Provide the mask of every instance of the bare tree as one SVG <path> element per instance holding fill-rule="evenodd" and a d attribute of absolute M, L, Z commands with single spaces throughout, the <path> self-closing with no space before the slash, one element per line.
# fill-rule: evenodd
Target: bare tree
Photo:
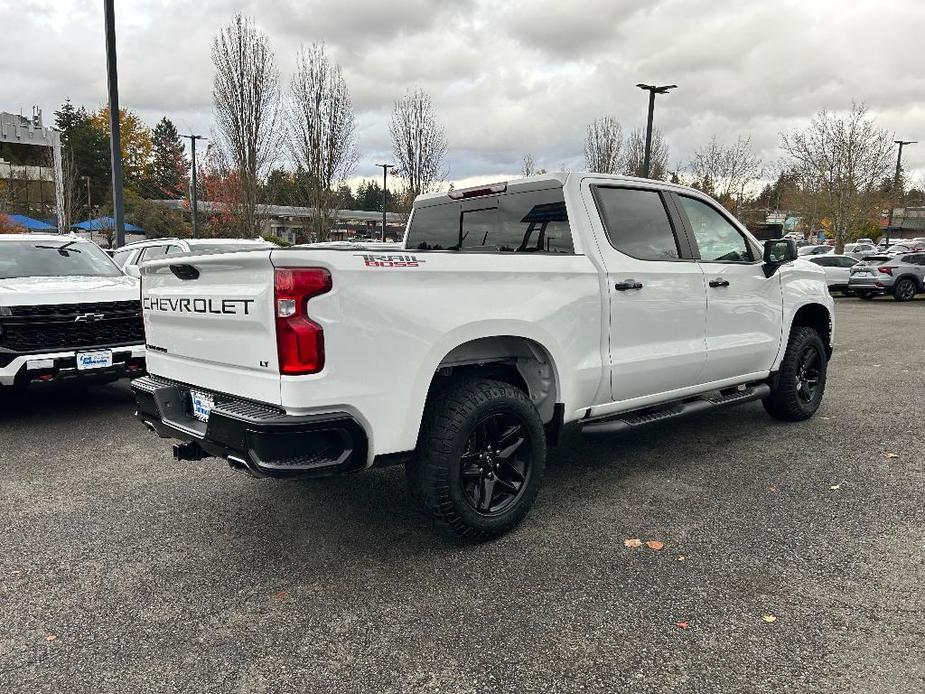
<path fill-rule="evenodd" d="M 830 113 L 823 109 L 813 119 L 805 130 L 781 134 L 781 146 L 793 161 L 794 168 L 802 178 L 804 190 L 808 191 L 816 202 L 820 216 L 831 220 L 837 251 L 841 253 L 851 231 L 865 223 L 878 219 L 884 195 L 877 185 L 889 175 L 892 163 L 893 136 L 885 130 L 877 127 L 864 105 L 854 103 L 850 112 L 842 116 Z"/>
<path fill-rule="evenodd" d="M 61 165 L 60 172 L 56 165 L 52 149 L 48 148 L 45 162 L 52 172 L 52 179 L 56 188 L 60 185 L 62 192 L 62 208 L 56 210 L 59 230 L 69 230 L 76 217 L 82 203 L 82 193 L 73 154 L 70 148 L 62 146 L 60 150 Z M 92 211 L 88 208 L 88 217 L 92 216 Z"/>
<path fill-rule="evenodd" d="M 525 177 L 542 174 L 546 174 L 546 169 L 537 167 L 534 157 L 531 153 L 524 153 L 521 168 L 521 176 Z"/>
<path fill-rule="evenodd" d="M 340 67 L 329 60 L 322 45 L 314 44 L 309 49 L 300 49 L 290 87 L 290 148 L 294 159 L 307 173 L 308 198 L 313 211 L 311 226 L 315 240 L 324 241 L 334 224 L 340 201 L 337 188 L 352 172 L 357 163 L 356 129 L 355 118 L 349 91 L 342 76 Z"/>
<path fill-rule="evenodd" d="M 213 41 L 212 58 L 215 70 L 212 95 L 216 121 L 220 141 L 235 169 L 240 187 L 242 233 L 248 236 L 256 235 L 257 217 L 257 197 L 260 177 L 270 162 L 278 144 L 277 123 L 279 95 L 279 75 L 268 37 L 256 27 L 252 19 L 237 13 L 230 23 L 221 29 Z"/>
<path fill-rule="evenodd" d="M 413 197 L 428 191 L 446 175 L 443 163 L 447 149 L 444 126 L 438 121 L 429 95 L 420 88 L 415 88 L 395 103 L 389 126 L 394 157 L 398 164 L 396 174 L 407 181 L 407 195 Z"/>
<path fill-rule="evenodd" d="M 645 177 L 644 161 L 645 157 L 645 131 L 636 127 L 626 139 L 626 153 L 623 170 L 626 175 L 640 177 Z M 650 172 L 648 178 L 658 180 L 666 180 L 668 176 L 669 149 L 659 129 L 653 127 L 650 154 Z"/>
<path fill-rule="evenodd" d="M 735 215 L 746 197 L 752 184 L 762 176 L 762 164 L 760 158 L 754 153 L 748 136 L 739 136 L 733 144 L 721 144 L 714 135 L 708 144 L 695 151 L 690 166 L 694 186 L 715 197 Z"/>
<path fill-rule="evenodd" d="M 619 173 L 622 164 L 623 130 L 619 122 L 612 116 L 607 115 L 597 118 L 588 125 L 584 149 L 585 161 L 587 170 L 594 173 L 613 174 Z"/>

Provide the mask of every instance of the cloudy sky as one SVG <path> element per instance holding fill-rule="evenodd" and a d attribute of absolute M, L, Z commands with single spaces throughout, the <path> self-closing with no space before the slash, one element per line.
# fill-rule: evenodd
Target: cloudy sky
<path fill-rule="evenodd" d="M 715 134 L 722 140 L 748 134 L 767 166 L 779 163 L 778 132 L 800 127 L 819 109 L 839 110 L 850 107 L 852 99 L 866 103 L 882 127 L 905 139 L 925 139 L 925 72 L 921 69 L 925 22 L 925 2 L 918 0 L 477 0 L 198 0 L 124 0 L 116 2 L 121 101 L 151 124 L 166 114 L 185 132 L 209 133 L 212 127 L 210 42 L 218 27 L 239 10 L 252 16 L 272 40 L 283 83 L 288 83 L 298 45 L 322 41 L 343 68 L 358 116 L 361 155 L 356 175 L 375 175 L 374 163 L 390 157 L 387 124 L 394 99 L 416 84 L 430 91 L 447 130 L 449 179 L 466 183 L 516 174 L 525 151 L 547 169 L 581 169 L 584 128 L 593 117 L 613 113 L 628 131 L 645 123 L 646 94 L 632 86 L 638 82 L 679 84 L 679 89 L 658 101 L 655 119 L 670 145 L 672 166 L 685 166 L 695 148 Z M 64 98 L 95 108 L 106 100 L 101 0 L 0 0 L 0 110 L 28 113 L 34 103 L 44 109 L 47 123 Z M 925 142 L 906 149 L 905 165 L 917 177 L 925 176 Z"/>

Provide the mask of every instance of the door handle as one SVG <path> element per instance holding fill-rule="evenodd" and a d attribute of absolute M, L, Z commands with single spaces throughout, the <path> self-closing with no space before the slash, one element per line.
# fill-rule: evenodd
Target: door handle
<path fill-rule="evenodd" d="M 721 278 L 715 278 L 717 279 L 710 280 L 708 284 L 711 288 L 727 287 L 730 285 L 729 281 Z"/>
<path fill-rule="evenodd" d="M 622 282 L 617 282 L 614 286 L 615 290 L 620 291 L 634 290 L 638 290 L 642 288 L 643 284 L 635 280 L 630 279 Z"/>

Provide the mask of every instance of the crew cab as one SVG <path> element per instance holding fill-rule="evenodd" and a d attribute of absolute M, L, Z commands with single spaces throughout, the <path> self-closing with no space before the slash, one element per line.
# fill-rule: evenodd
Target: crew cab
<path fill-rule="evenodd" d="M 0 236 L 0 386 L 23 386 L 37 382 L 80 380 L 106 381 L 140 374 L 145 368 L 145 351 L 138 280 L 125 276 L 106 254 L 95 243 L 75 237 L 56 235 L 12 234 Z"/>
<path fill-rule="evenodd" d="M 821 402 L 832 345 L 833 305 L 822 268 L 798 258 L 793 239 L 769 241 L 763 246 L 714 200 L 696 190 L 651 180 L 581 173 L 538 176 L 416 198 L 401 248 L 384 252 L 361 247 L 301 247 L 152 261 L 141 268 L 149 376 L 133 381 L 139 420 L 161 436 L 175 439 L 174 456 L 188 461 L 215 456 L 256 477 L 291 478 L 353 472 L 379 465 L 404 463 L 410 491 L 441 528 L 460 537 L 487 538 L 507 531 L 525 516 L 540 488 L 548 446 L 557 443 L 562 426 L 574 423 L 589 437 L 609 436 L 692 413 L 759 400 L 774 418 L 793 421 L 812 417 Z"/>

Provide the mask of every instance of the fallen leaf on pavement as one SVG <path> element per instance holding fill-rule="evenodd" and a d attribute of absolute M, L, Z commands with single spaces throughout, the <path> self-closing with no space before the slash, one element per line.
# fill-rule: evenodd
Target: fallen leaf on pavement
<path fill-rule="evenodd" d="M 46 640 L 50 642 L 56 640 L 57 638 L 57 636 L 53 634 L 51 634 L 46 637 Z"/>
<path fill-rule="evenodd" d="M 637 548 L 642 546 L 642 541 L 637 538 L 632 538 L 624 540 L 624 545 L 629 548 Z"/>
<path fill-rule="evenodd" d="M 660 541 L 656 540 L 650 540 L 645 543 L 647 547 L 653 550 L 658 551 L 664 547 L 664 543 Z"/>
<path fill-rule="evenodd" d="M 769 485 L 767 489 L 769 493 L 773 493 L 777 491 L 777 487 L 773 485 Z"/>
<path fill-rule="evenodd" d="M 766 623 L 772 623 L 776 621 L 777 617 L 772 614 L 765 614 L 762 616 L 762 620 Z"/>
<path fill-rule="evenodd" d="M 677 561 L 685 561 L 686 557 L 684 555 L 680 555 L 677 557 Z"/>
<path fill-rule="evenodd" d="M 841 488 L 841 484 L 839 483 L 840 484 L 836 484 L 829 487 L 831 491 L 832 490 L 838 490 Z"/>
<path fill-rule="evenodd" d="M 289 596 L 288 592 L 284 591 L 279 591 L 274 594 L 274 599 L 281 601 L 286 600 L 290 597 Z"/>
<path fill-rule="evenodd" d="M 680 621 L 682 622 L 677 622 L 676 621 L 675 626 L 681 629 L 687 629 L 689 626 L 689 622 L 685 621 Z"/>
<path fill-rule="evenodd" d="M 899 455 L 895 453 L 889 452 L 885 452 L 884 454 L 883 452 L 883 457 L 887 459 L 894 459 L 899 457 Z"/>

